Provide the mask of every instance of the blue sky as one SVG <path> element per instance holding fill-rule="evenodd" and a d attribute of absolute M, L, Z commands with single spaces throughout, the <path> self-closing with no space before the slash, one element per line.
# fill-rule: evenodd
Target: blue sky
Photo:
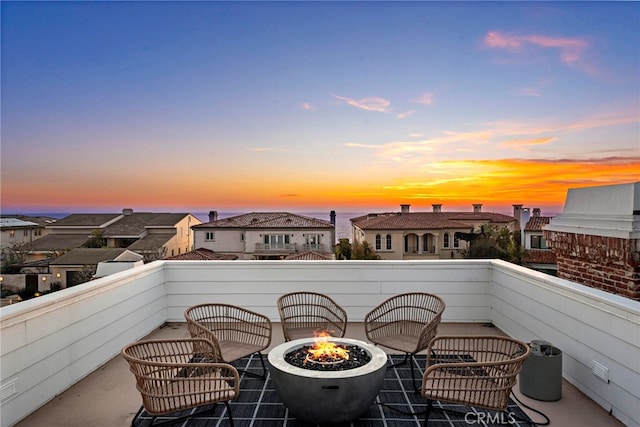
<path fill-rule="evenodd" d="M 508 212 L 514 203 L 560 210 L 568 188 L 640 181 L 640 4 L 636 2 L 5 2 L 1 2 L 2 204 L 3 211 L 117 211 L 126 206 L 142 210 L 276 209 L 288 210 L 373 208 L 390 210 L 409 202 L 416 210 L 441 202 L 444 209 L 471 209 L 471 203 L 483 203 L 489 209 Z"/>

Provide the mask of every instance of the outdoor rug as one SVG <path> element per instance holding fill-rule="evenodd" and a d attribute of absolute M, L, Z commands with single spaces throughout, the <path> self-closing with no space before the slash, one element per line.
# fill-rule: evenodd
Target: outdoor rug
<path fill-rule="evenodd" d="M 417 427 L 424 425 L 424 412 L 427 406 L 426 401 L 420 394 L 414 394 L 409 362 L 398 366 L 388 368 L 383 385 L 375 401 L 364 414 L 351 422 L 333 425 L 337 427 Z M 235 427 L 309 427 L 310 425 L 296 419 L 288 410 L 279 398 L 269 375 L 266 380 L 249 376 L 241 372 L 240 391 L 239 398 L 230 404 Z M 511 399 L 506 414 L 463 405 L 435 402 L 429 420 L 429 427 L 492 426 L 513 426 L 520 427 L 535 425 L 530 422 L 528 417 Z M 162 422 L 164 426 L 177 427 L 215 427 L 230 426 L 224 403 L 213 406 L 176 414 L 174 418 L 170 417 L 157 417 L 155 424 Z M 259 374 L 263 371 L 258 357 L 253 355 L 232 363 L 237 369 Z M 417 379 L 421 378 L 425 363 L 425 355 L 418 355 L 413 360 Z M 151 418 L 143 411 L 135 421 L 135 426 L 146 427 L 151 426 Z M 404 355 L 390 355 L 389 365 L 402 361 Z M 179 418 L 191 414 L 189 418 Z"/>

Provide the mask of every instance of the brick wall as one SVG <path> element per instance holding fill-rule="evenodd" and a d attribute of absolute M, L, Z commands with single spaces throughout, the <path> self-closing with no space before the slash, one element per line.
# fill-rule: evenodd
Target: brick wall
<path fill-rule="evenodd" d="M 545 230 L 543 233 L 548 245 L 552 248 L 557 258 L 557 275 L 562 278 L 606 291 L 618 294 L 636 300 L 640 300 L 640 240 L 625 239 Z"/>

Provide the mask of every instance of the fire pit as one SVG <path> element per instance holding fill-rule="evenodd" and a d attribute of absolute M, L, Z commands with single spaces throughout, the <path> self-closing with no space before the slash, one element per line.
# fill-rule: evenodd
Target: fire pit
<path fill-rule="evenodd" d="M 366 411 L 376 398 L 384 380 L 387 356 L 383 350 L 362 341 L 344 338 L 326 337 L 301 339 L 283 343 L 270 351 L 268 357 L 270 374 L 278 395 L 293 415 L 302 420 L 315 425 L 337 423 L 353 420 Z M 334 351 L 331 347 L 339 349 Z M 326 344 L 326 348 L 321 347 Z"/>

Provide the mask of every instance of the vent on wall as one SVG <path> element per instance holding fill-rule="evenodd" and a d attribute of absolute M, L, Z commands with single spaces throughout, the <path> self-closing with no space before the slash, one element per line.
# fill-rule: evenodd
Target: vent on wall
<path fill-rule="evenodd" d="M 17 378 L 16 378 L 9 380 L 7 383 L 0 385 L 0 401 L 3 402 L 11 397 L 16 394 L 17 394 L 16 384 Z"/>
<path fill-rule="evenodd" d="M 593 365 L 592 370 L 593 374 L 599 378 L 607 383 L 609 383 L 609 369 L 603 365 L 595 361 L 593 361 Z"/>

